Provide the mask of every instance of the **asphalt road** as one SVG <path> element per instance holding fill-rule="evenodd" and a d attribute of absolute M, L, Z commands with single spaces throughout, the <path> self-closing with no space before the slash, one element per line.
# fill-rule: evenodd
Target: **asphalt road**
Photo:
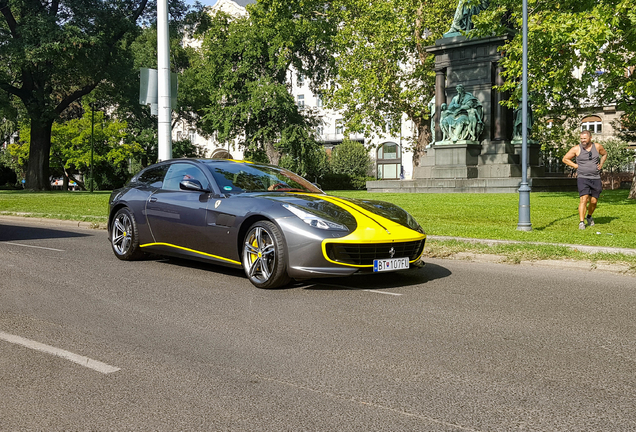
<path fill-rule="evenodd" d="M 358 431 L 636 431 L 636 277 L 511 265 L 431 260 L 424 270 L 309 282 L 271 291 L 254 288 L 240 271 L 170 259 L 152 259 L 132 263 L 117 261 L 109 247 L 106 232 L 0 221 L 0 430 L 61 430 Z M 84 357 L 79 363 L 8 340 L 16 337 Z M 88 367 L 98 361 L 119 370 L 107 374 Z"/>

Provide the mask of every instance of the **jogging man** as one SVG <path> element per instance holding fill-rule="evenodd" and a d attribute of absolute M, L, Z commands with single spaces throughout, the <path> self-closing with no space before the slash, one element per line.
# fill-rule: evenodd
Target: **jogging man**
<path fill-rule="evenodd" d="M 567 165 L 577 170 L 577 185 L 580 197 L 579 209 L 579 229 L 585 229 L 585 219 L 589 226 L 594 226 L 594 221 L 592 215 L 597 205 L 598 199 L 602 190 L 602 184 L 600 175 L 600 171 L 607 158 L 607 152 L 601 144 L 596 143 L 592 143 L 591 131 L 585 130 L 580 133 L 580 144 L 571 148 L 563 158 L 563 162 Z M 572 159 L 576 157 L 576 164 Z"/>

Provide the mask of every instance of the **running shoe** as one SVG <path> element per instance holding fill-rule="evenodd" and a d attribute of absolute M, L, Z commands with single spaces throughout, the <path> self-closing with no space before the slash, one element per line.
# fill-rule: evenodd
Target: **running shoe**
<path fill-rule="evenodd" d="M 594 226 L 595 224 L 593 217 L 589 215 L 588 214 L 586 218 L 588 226 Z"/>
<path fill-rule="evenodd" d="M 586 227 L 584 222 L 582 220 L 579 224 L 579 228 L 580 230 L 584 230 Z"/>

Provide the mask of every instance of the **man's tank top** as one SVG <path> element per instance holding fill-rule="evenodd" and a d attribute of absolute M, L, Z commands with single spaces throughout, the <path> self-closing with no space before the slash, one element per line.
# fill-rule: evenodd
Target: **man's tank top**
<path fill-rule="evenodd" d="M 584 148 L 582 144 L 580 144 L 580 154 L 576 158 L 576 162 L 578 165 L 577 176 L 581 178 L 596 179 L 601 179 L 597 165 L 600 161 L 600 157 L 595 145 L 593 142 L 589 152 Z"/>

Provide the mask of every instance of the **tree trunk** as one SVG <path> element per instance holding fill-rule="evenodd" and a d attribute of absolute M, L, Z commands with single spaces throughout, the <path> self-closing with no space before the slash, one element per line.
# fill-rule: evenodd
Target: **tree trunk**
<path fill-rule="evenodd" d="M 634 171 L 634 176 L 632 180 L 632 183 L 629 195 L 628 194 L 628 199 L 632 199 L 636 200 L 636 164 L 635 162 Z"/>
<path fill-rule="evenodd" d="M 48 121 L 31 117 L 31 139 L 26 176 L 26 189 L 43 191 L 52 189 L 49 178 L 49 165 L 51 142 L 51 137 L 52 121 Z"/>
<path fill-rule="evenodd" d="M 423 119 L 419 118 L 414 118 L 413 121 L 417 130 L 417 140 L 415 145 L 413 149 L 413 166 L 416 167 L 420 165 L 420 160 L 422 156 L 426 153 L 426 147 L 431 141 L 432 136 L 429 122 Z"/>
<path fill-rule="evenodd" d="M 281 158 L 281 155 L 279 151 L 275 149 L 275 148 L 271 142 L 265 142 L 265 145 L 264 145 L 267 156 L 270 164 L 278 166 Z"/>

